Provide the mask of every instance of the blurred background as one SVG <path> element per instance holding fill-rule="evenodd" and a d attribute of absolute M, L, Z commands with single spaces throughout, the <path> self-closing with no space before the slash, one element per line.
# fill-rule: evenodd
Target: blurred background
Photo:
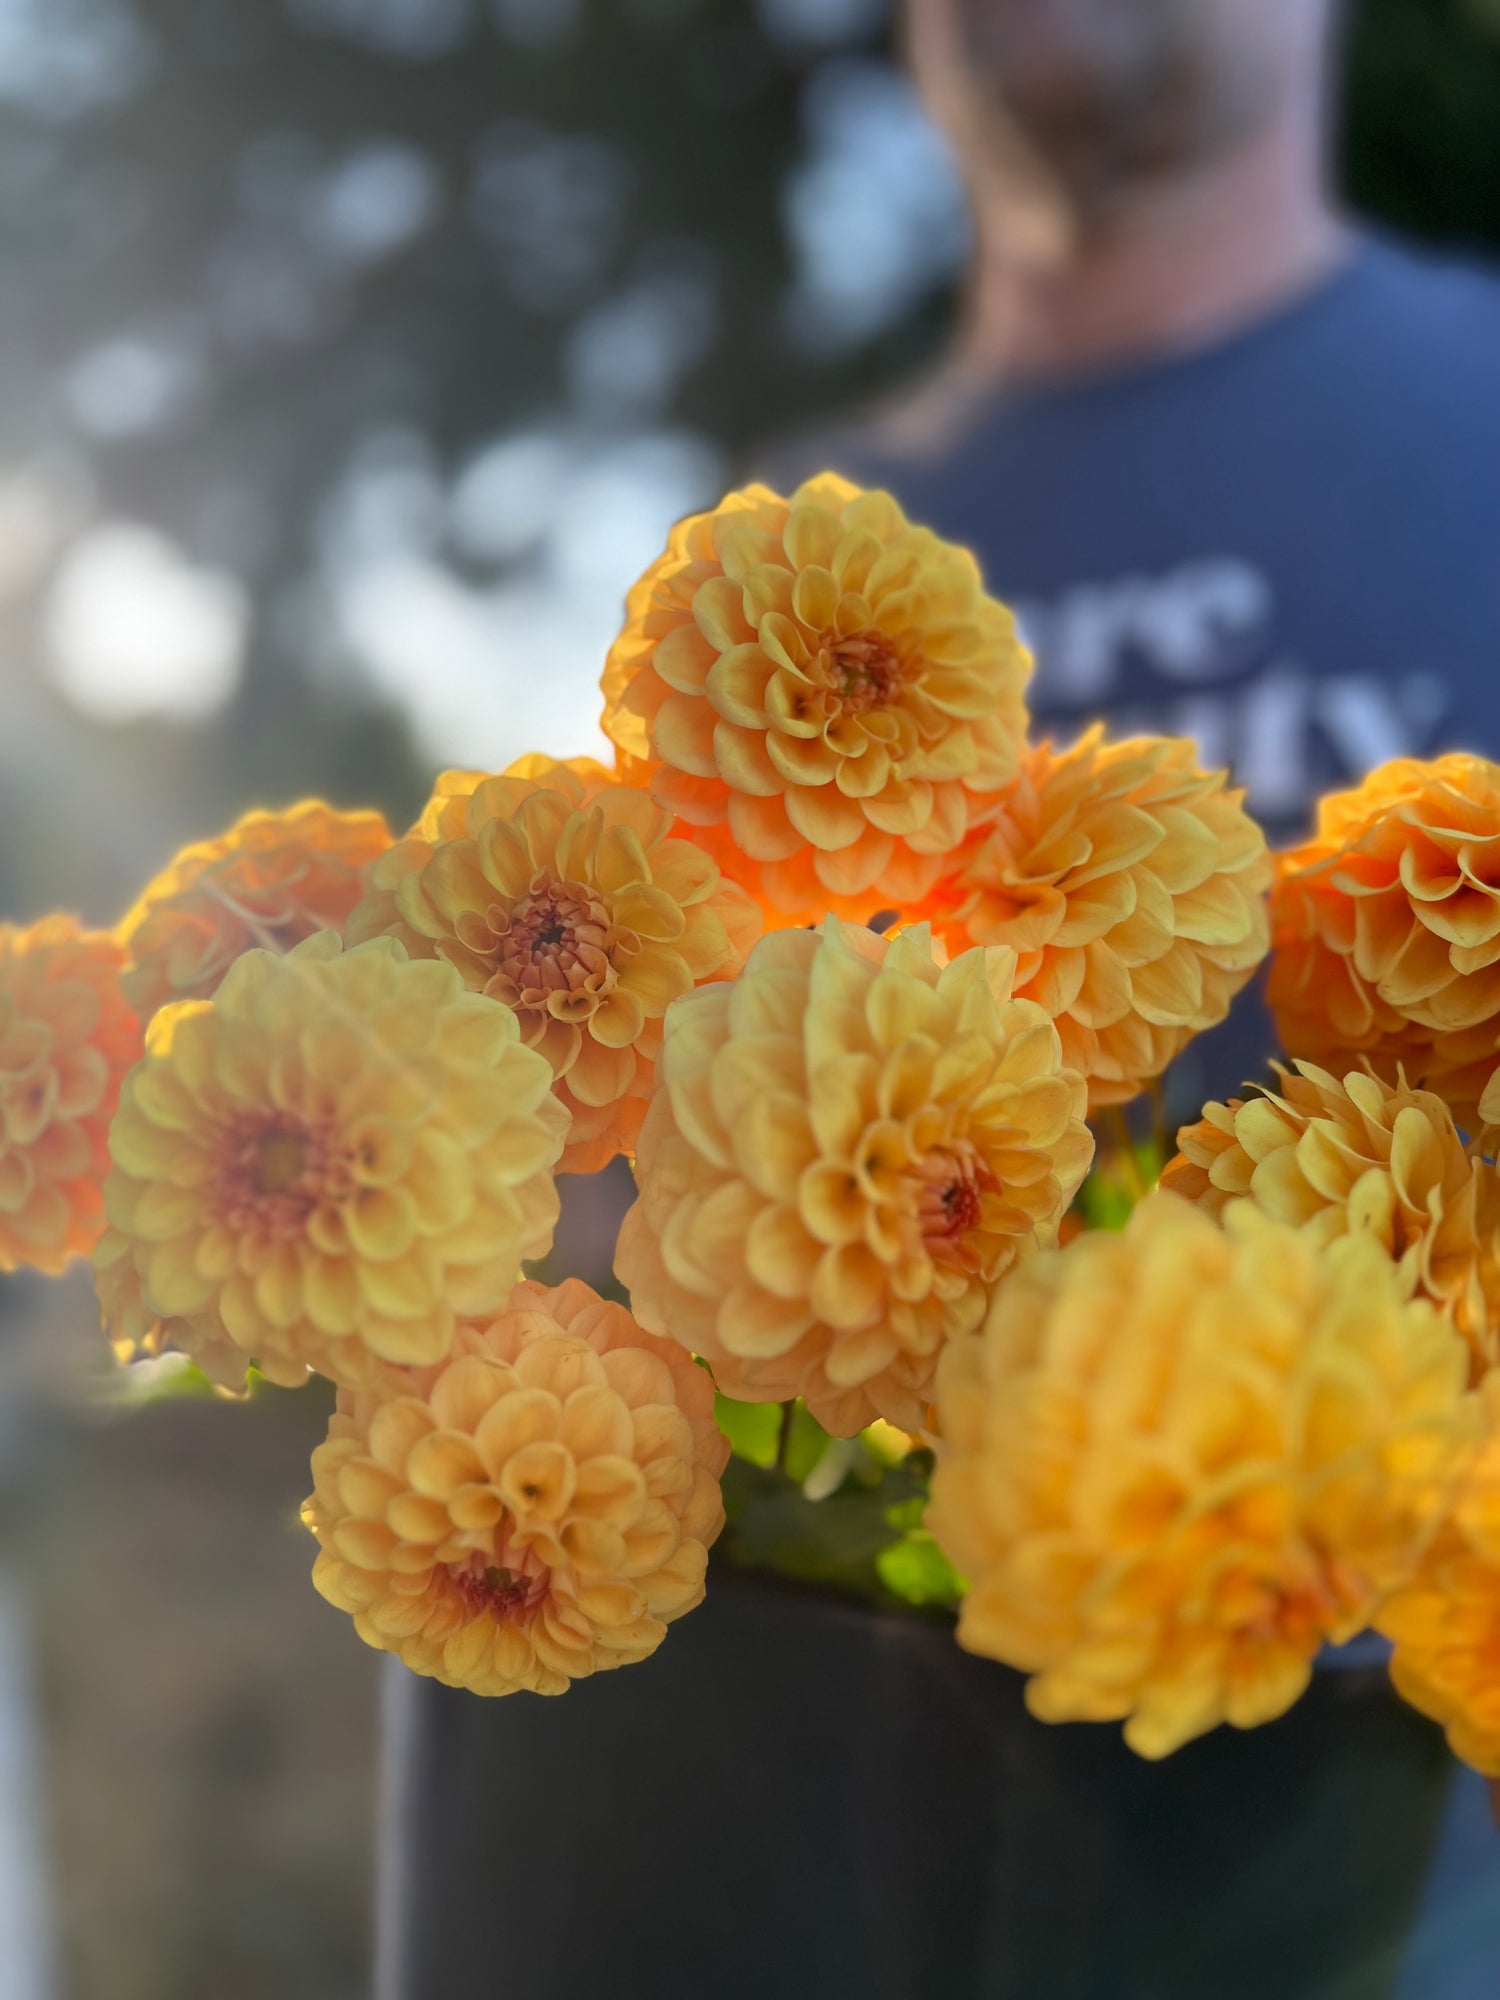
<path fill-rule="evenodd" d="M 947 339 L 970 236 L 959 180 L 897 63 L 886 0 L 0 0 L 0 913 L 22 919 L 59 904 L 110 922 L 183 840 L 216 831 L 244 807 L 316 792 L 408 821 L 442 763 L 498 766 L 523 750 L 598 751 L 596 680 L 627 587 L 677 516 L 712 499 L 776 443 L 919 372 Z M 311 1591 L 296 1510 L 324 1410 L 316 1396 L 119 1404 L 101 1360 L 87 1285 L 0 1281 L 0 2000 L 340 1999 L 365 1993 L 377 1719 L 373 1659 Z M 1495 0 L 1356 0 L 1338 152 L 1348 202 L 1408 232 L 1471 249 L 1500 249 L 1500 7 Z"/>

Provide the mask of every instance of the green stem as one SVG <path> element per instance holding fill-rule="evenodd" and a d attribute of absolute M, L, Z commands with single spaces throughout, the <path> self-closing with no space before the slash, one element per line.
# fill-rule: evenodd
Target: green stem
<path fill-rule="evenodd" d="M 788 1400 L 782 1404 L 776 1459 L 777 1468 L 785 1475 L 788 1471 L 788 1460 L 794 1412 L 794 1401 Z"/>
<path fill-rule="evenodd" d="M 1105 1108 L 1104 1120 L 1112 1136 L 1127 1187 L 1136 1202 L 1143 1200 L 1148 1190 L 1141 1172 L 1127 1118 L 1122 1106 L 1114 1105 Z"/>

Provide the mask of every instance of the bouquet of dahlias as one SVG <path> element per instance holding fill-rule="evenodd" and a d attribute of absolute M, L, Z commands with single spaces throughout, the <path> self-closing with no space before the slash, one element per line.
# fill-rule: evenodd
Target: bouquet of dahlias
<path fill-rule="evenodd" d="M 1500 1198 L 1489 1134 L 1500 1122 L 1500 768 L 1465 755 L 1391 766 L 1323 806 L 1315 836 L 1274 860 L 1238 794 L 1183 741 L 1087 733 L 1070 749 L 1028 740 L 1027 651 L 966 553 L 907 521 L 893 500 L 825 473 L 786 499 L 755 486 L 684 522 L 633 591 L 602 681 L 614 766 L 528 755 L 501 773 L 446 772 L 408 834 L 316 802 L 248 818 L 178 857 L 111 934 L 58 917 L 0 933 L 0 1264 L 53 1270 L 91 1253 L 107 1335 L 123 1364 L 177 1350 L 227 1392 L 325 1375 L 339 1393 L 303 1517 L 318 1546 L 313 1582 L 373 1648 L 477 1694 L 561 1693 L 580 1677 L 645 1660 L 701 1598 L 716 1537 L 727 1559 L 957 1616 L 958 1643 L 1023 1671 L 1039 1719 L 1116 1721 L 1150 1759 L 1219 1724 L 1265 1724 L 1298 1700 L 1319 1649 L 1373 1627 L 1394 1642 L 1393 1681 L 1479 1769 L 1500 1773 Z M 1176 1157 L 1126 1117 L 1192 1037 L 1217 1022 L 1269 952 L 1269 994 L 1290 1061 L 1179 1133 Z M 614 1267 L 630 1303 L 522 1273 L 550 1249 L 561 1174 L 593 1174 L 620 1154 L 635 1168 Z"/>

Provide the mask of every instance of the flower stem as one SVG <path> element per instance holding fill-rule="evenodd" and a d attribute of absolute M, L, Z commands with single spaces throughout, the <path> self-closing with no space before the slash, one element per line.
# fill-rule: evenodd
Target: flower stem
<path fill-rule="evenodd" d="M 794 1401 L 788 1400 L 782 1404 L 776 1459 L 777 1468 L 784 1474 L 788 1474 L 788 1460 L 794 1412 Z"/>
<path fill-rule="evenodd" d="M 1138 1202 L 1144 1198 L 1148 1190 L 1141 1172 L 1127 1118 L 1122 1106 L 1113 1105 L 1105 1108 L 1104 1117 L 1112 1138 L 1126 1184 L 1134 1200 Z"/>

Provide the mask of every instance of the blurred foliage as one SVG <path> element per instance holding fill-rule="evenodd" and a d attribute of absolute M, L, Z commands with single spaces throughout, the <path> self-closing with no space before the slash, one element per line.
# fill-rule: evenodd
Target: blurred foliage
<path fill-rule="evenodd" d="M 857 120 L 841 158 L 818 164 L 839 103 L 891 76 L 891 22 L 882 0 L 828 7 L 783 0 L 13 0 L 0 46 L 0 472 L 41 469 L 56 517 L 35 547 L 0 505 L 0 907 L 25 915 L 59 899 L 106 917 L 185 834 L 209 831 L 250 800 L 320 790 L 408 817 L 427 786 L 400 712 L 366 677 L 328 592 L 329 524 L 362 451 L 394 436 L 409 453 L 365 509 L 429 509 L 424 466 L 448 482 L 489 441 L 553 421 L 595 440 L 674 431 L 717 449 L 725 473 L 744 467 L 764 440 L 890 386 L 942 345 L 953 293 L 938 264 L 903 291 L 888 237 L 862 250 L 869 212 L 851 212 L 846 261 L 895 286 L 892 306 L 835 339 L 796 315 L 797 221 L 815 196 L 836 217 L 864 158 Z M 1500 13 L 1495 0 L 1357 0 L 1350 21 L 1342 174 L 1356 204 L 1404 228 L 1455 243 L 1500 247 Z M 75 715 L 48 678 L 49 592 L 71 540 L 99 520 L 139 521 L 249 589 L 248 674 L 230 710 L 192 728 L 156 719 L 105 729 Z M 440 574 L 458 586 L 502 578 L 531 558 L 514 551 L 488 565 L 438 537 Z M 635 375 L 622 358 L 646 328 Z"/>
<path fill-rule="evenodd" d="M 1350 15 L 1347 52 L 1347 87 L 1341 146 L 1344 187 L 1356 208 L 1412 235 L 1492 252 L 1500 249 L 1500 8 L 1496 0 L 1358 0 Z"/>
<path fill-rule="evenodd" d="M 723 1483 L 727 1525 L 714 1557 L 739 1567 L 774 1571 L 789 1578 L 884 1603 L 951 1610 L 960 1595 L 956 1578 L 923 1525 L 932 1456 L 885 1423 L 851 1438 L 835 1439 L 818 1424 L 800 1400 L 789 1405 L 740 1403 L 718 1394 L 714 1410 L 733 1452 Z"/>
<path fill-rule="evenodd" d="M 900 1532 L 900 1538 L 880 1551 L 875 1561 L 881 1581 L 892 1594 L 913 1606 L 947 1610 L 956 1608 L 966 1586 L 925 1526 L 926 1498 L 918 1497 L 897 1504 L 887 1509 L 887 1523 Z"/>

